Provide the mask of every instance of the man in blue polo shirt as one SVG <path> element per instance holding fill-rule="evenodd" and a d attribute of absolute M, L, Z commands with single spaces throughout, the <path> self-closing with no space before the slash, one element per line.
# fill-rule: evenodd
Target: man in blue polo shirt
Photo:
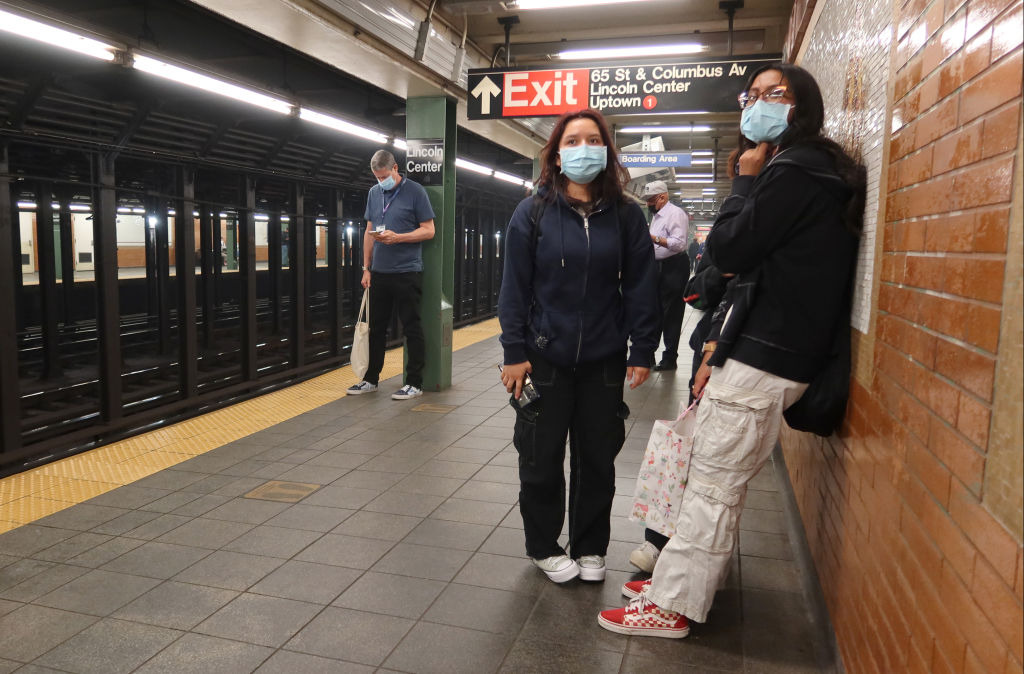
<path fill-rule="evenodd" d="M 393 154 L 380 149 L 372 157 L 369 168 L 378 182 L 369 191 L 365 215 L 367 225 L 364 237 L 362 286 L 370 291 L 369 361 L 364 380 L 348 389 L 348 394 L 357 395 L 376 391 L 383 365 L 387 331 L 393 311 L 397 311 L 405 336 L 408 353 L 405 385 L 392 395 L 392 399 L 403 400 L 422 395 L 422 376 L 425 360 L 425 340 L 420 318 L 420 304 L 422 292 L 422 260 L 421 243 L 434 237 L 434 214 L 424 187 L 400 175 Z"/>

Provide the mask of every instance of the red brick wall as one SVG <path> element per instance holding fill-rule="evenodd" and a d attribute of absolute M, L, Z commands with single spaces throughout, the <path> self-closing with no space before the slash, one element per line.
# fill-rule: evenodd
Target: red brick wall
<path fill-rule="evenodd" d="M 1021 306 L 1003 301 L 1008 246 L 1014 189 L 1021 190 L 1020 152 L 1023 8 L 1020 0 L 897 0 L 893 73 L 892 126 L 880 256 L 875 262 L 879 285 L 873 325 L 873 360 L 867 377 L 853 381 L 849 417 L 841 434 L 826 441 L 787 430 L 781 440 L 845 666 L 849 672 L 1022 672 L 1022 573 L 1020 530 L 1011 531 L 984 493 L 985 471 L 994 469 L 989 454 L 1001 322 L 1005 312 L 1021 312 Z M 1011 392 L 1020 401 L 1020 373 Z"/>

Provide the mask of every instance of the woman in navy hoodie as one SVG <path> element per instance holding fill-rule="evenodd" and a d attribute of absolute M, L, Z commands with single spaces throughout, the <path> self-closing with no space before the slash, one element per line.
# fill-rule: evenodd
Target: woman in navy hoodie
<path fill-rule="evenodd" d="M 579 577 L 583 580 L 603 581 L 610 533 L 610 514 L 615 488 L 614 459 L 623 445 L 628 408 L 623 401 L 624 380 L 634 389 L 647 379 L 659 338 L 658 300 L 653 247 L 640 207 L 625 200 L 622 188 L 629 176 L 619 163 L 610 133 L 600 113 L 586 109 L 561 116 L 541 154 L 542 169 L 538 194 L 519 203 L 508 226 L 503 278 L 498 307 L 504 353 L 503 384 L 517 401 L 514 443 L 519 453 L 520 508 L 524 524 L 527 556 L 555 583 Z M 564 452 L 567 435 L 570 443 L 569 555 L 558 542 L 565 516 Z M 523 384 L 529 377 L 540 398 L 521 407 Z"/>

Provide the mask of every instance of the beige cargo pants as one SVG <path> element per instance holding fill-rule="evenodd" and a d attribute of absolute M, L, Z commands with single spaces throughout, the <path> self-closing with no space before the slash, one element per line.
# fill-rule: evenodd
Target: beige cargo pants
<path fill-rule="evenodd" d="M 657 606 L 683 613 L 690 620 L 704 623 L 716 592 L 728 573 L 729 562 L 738 541 L 738 524 L 749 480 L 756 475 L 770 456 L 778 437 L 784 409 L 799 399 L 809 385 L 785 379 L 732 360 L 728 360 L 721 368 L 714 368 L 699 408 L 690 471 L 673 536 L 658 558 L 647 597 Z"/>

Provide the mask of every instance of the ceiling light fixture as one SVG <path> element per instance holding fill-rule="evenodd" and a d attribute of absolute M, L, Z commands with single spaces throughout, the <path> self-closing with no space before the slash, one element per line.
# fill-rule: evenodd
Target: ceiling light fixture
<path fill-rule="evenodd" d="M 623 127 L 618 129 L 618 133 L 637 134 L 679 133 L 699 133 L 711 131 L 711 127 L 707 125 L 687 125 L 685 126 L 631 126 Z"/>
<path fill-rule="evenodd" d="M 494 170 L 493 175 L 494 178 L 519 185 L 524 185 L 524 179 L 518 176 L 497 170 Z"/>
<path fill-rule="evenodd" d="M 301 119 L 351 135 L 384 144 L 388 142 L 388 136 L 374 130 L 351 123 L 341 119 L 305 108 L 301 108 L 299 114 Z"/>
<path fill-rule="evenodd" d="M 516 0 L 513 2 L 506 3 L 506 9 L 510 11 L 520 10 L 547 9 L 580 7 L 593 6 L 612 4 L 622 4 L 634 2 L 642 2 L 647 0 Z"/>
<path fill-rule="evenodd" d="M 689 43 L 659 45 L 597 48 L 589 49 L 573 49 L 560 52 L 556 55 L 563 60 L 596 60 L 622 58 L 664 56 L 682 55 L 699 53 L 707 49 L 704 45 Z"/>
<path fill-rule="evenodd" d="M 193 71 L 141 54 L 133 54 L 133 67 L 138 70 L 212 93 L 250 104 L 285 115 L 290 114 L 293 106 L 289 102 L 206 75 Z"/>
<path fill-rule="evenodd" d="M 45 43 L 51 45 L 107 61 L 113 61 L 115 57 L 116 47 L 85 36 L 21 16 L 4 11 L 0 11 L 0 30 Z"/>
<path fill-rule="evenodd" d="M 455 163 L 456 167 L 471 171 L 484 175 L 491 176 L 495 172 L 491 168 L 457 157 Z"/>

